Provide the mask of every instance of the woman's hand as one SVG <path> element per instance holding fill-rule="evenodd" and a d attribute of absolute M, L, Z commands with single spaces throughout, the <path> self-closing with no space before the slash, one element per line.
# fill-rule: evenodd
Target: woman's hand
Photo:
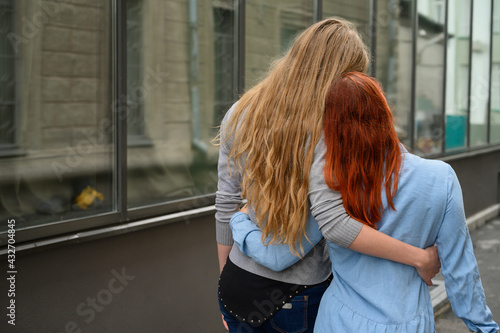
<path fill-rule="evenodd" d="M 240 208 L 240 212 L 242 212 L 248 215 L 248 204 L 245 204 L 244 206 Z"/>
<path fill-rule="evenodd" d="M 361 231 L 348 248 L 360 253 L 393 261 L 412 266 L 416 268 L 419 275 L 428 286 L 433 285 L 431 280 L 439 271 L 441 266 L 436 247 L 432 246 L 424 250 L 420 248 L 410 245 L 395 239 L 364 224 L 363 225 Z"/>
<path fill-rule="evenodd" d="M 229 331 L 228 325 L 227 324 L 224 318 L 224 316 L 222 313 L 222 321 L 224 326 L 227 331 Z"/>
<path fill-rule="evenodd" d="M 440 271 L 441 265 L 438 255 L 438 251 L 436 245 L 424 249 L 427 253 L 427 258 L 419 265 L 416 268 L 419 275 L 426 283 L 429 286 L 433 285 L 431 279 Z"/>

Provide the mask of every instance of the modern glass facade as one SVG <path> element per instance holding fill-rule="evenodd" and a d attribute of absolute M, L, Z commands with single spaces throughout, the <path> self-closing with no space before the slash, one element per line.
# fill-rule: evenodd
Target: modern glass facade
<path fill-rule="evenodd" d="M 397 130 L 403 143 L 422 156 L 437 157 L 500 145 L 500 0 L 272 0 L 85 0 L 70 2 L 57 1 L 0 0 L 0 220 L 16 219 L 18 243 L 183 212 L 213 204 L 217 181 L 217 148 L 211 144 L 223 115 L 243 91 L 255 84 L 268 68 L 270 62 L 285 51 L 298 33 L 314 22 L 329 16 L 341 16 L 355 23 L 372 54 L 371 72 L 381 81 L 397 121 Z M 4 222 L 0 227 L 0 246 L 6 243 L 6 226 Z"/>

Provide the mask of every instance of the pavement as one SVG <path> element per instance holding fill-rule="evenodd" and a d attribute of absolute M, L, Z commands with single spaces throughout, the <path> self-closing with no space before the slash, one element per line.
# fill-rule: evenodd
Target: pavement
<path fill-rule="evenodd" d="M 475 217 L 468 219 L 468 223 L 481 278 L 486 297 L 486 301 L 493 315 L 493 319 L 500 324 L 500 217 L 497 210 L 495 214 L 494 210 L 489 216 L 484 216 L 480 218 Z M 432 281 L 436 284 L 431 290 L 431 296 L 436 317 L 436 333 L 452 333 L 469 332 L 462 320 L 456 317 L 452 311 L 447 298 L 442 276 L 438 276 Z M 492 214 L 497 217 L 491 217 Z"/>

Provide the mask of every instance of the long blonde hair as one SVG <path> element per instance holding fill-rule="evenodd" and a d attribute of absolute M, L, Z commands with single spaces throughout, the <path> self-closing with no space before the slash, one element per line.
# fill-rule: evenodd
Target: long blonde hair
<path fill-rule="evenodd" d="M 329 18 L 315 24 L 304 31 L 297 37 L 290 49 L 282 58 L 274 62 L 265 78 L 241 97 L 226 125 L 219 137 L 233 139 L 228 158 L 233 158 L 237 167 L 242 171 L 241 189 L 243 198 L 247 198 L 255 212 L 257 222 L 263 232 L 262 241 L 271 236 L 269 243 L 284 243 L 289 245 L 292 252 L 299 256 L 303 255 L 302 243 L 308 211 L 309 174 L 313 159 L 314 149 L 322 133 L 326 97 L 331 83 L 343 73 L 353 71 L 365 72 L 369 63 L 368 52 L 353 24 L 340 18 Z M 300 255 L 296 246 L 298 240 L 300 244 Z"/>

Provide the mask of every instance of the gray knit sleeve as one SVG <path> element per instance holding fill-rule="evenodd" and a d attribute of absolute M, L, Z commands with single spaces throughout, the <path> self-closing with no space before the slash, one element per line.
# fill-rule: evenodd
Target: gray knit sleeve
<path fill-rule="evenodd" d="M 342 247 L 348 247 L 356 238 L 362 227 L 362 223 L 350 217 L 344 208 L 342 198 L 340 193 L 329 188 L 325 182 L 324 171 L 326 148 L 323 135 L 316 146 L 314 154 L 314 160 L 311 168 L 310 175 L 309 197 L 311 213 L 318 223 L 320 229 L 325 239 L 333 242 Z"/>
<path fill-rule="evenodd" d="M 216 222 L 216 238 L 217 242 L 223 245 L 233 245 L 233 240 L 232 234 L 229 223 L 231 216 L 238 211 L 242 201 L 241 194 L 241 172 L 236 167 L 233 160 L 228 161 L 228 155 L 232 142 L 231 138 L 225 141 L 223 135 L 221 145 L 219 150 L 218 169 L 218 188 L 216 194 L 215 206 L 216 210 L 215 218 Z M 224 127 L 232 112 L 236 104 L 235 103 L 226 114 L 221 124 L 221 134 L 224 130 Z"/>

